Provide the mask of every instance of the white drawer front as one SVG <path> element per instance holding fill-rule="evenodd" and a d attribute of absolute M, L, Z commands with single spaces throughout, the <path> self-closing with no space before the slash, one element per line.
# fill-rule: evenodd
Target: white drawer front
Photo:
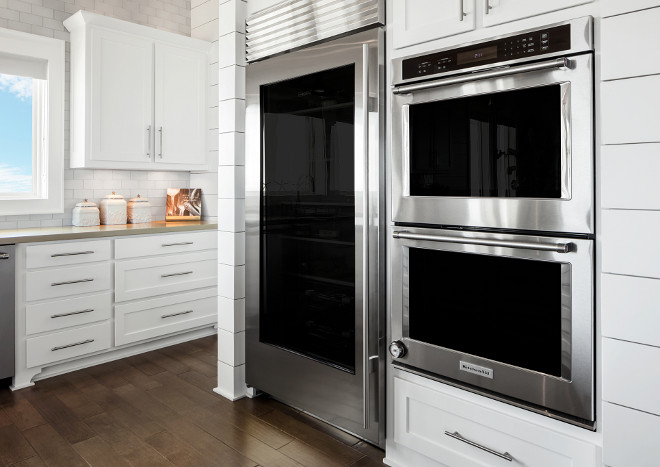
<path fill-rule="evenodd" d="M 217 289 L 213 288 L 188 293 L 178 294 L 160 298 L 141 301 L 117 306 L 115 310 L 115 345 L 123 345 L 201 326 L 213 324 L 217 321 Z"/>
<path fill-rule="evenodd" d="M 217 286 L 217 251 L 205 251 L 205 252 L 184 254 L 142 259 L 119 261 L 115 264 L 115 301 L 117 302 L 155 296 L 165 294 L 188 291 L 199 288 Z"/>
<path fill-rule="evenodd" d="M 660 279 L 654 279 L 608 274 L 602 274 L 602 298 L 601 302 L 602 312 L 602 332 L 603 336 L 651 345 L 660 347 L 660 312 Z"/>
<path fill-rule="evenodd" d="M 26 359 L 28 368 L 37 367 L 107 349 L 111 348 L 111 323 L 107 321 L 102 323 L 27 339 L 27 346 Z"/>
<path fill-rule="evenodd" d="M 660 86 L 660 76 L 655 75 L 643 77 L 604 82 L 601 85 L 602 102 L 601 107 L 603 144 L 641 143 L 656 142 L 660 141 L 660 127 L 656 122 L 660 121 L 660 93 L 655 92 Z"/>
<path fill-rule="evenodd" d="M 657 439 L 660 432 L 660 417 L 607 403 L 603 403 L 603 463 L 610 467 L 657 467 L 660 459 L 660 444 Z"/>
<path fill-rule="evenodd" d="M 217 231 L 203 231 L 199 232 L 189 232 L 172 234 L 156 235 L 142 237 L 122 238 L 115 240 L 115 259 L 122 259 L 156 255 L 165 255 L 174 253 L 193 252 L 210 249 L 217 249 L 218 245 L 217 240 Z"/>
<path fill-rule="evenodd" d="M 660 8 L 651 9 L 603 19 L 601 25 L 601 32 L 600 36 L 602 41 L 601 64 L 602 75 L 601 79 L 606 80 L 655 74 L 660 73 L 660 62 L 654 53 L 656 59 L 640 59 L 639 55 L 630 52 L 636 50 L 643 50 L 650 44 L 657 44 L 660 39 L 660 29 L 656 26 L 660 21 Z"/>
<path fill-rule="evenodd" d="M 28 335 L 57 330 L 69 327 L 87 324 L 112 318 L 112 293 L 103 293 L 62 300 L 45 302 L 26 306 L 26 334 Z"/>
<path fill-rule="evenodd" d="M 111 259 L 111 240 L 80 241 L 64 243 L 47 243 L 36 245 L 26 246 L 26 268 L 33 268 L 74 265 Z"/>
<path fill-rule="evenodd" d="M 660 348 L 643 345 L 606 338 L 603 342 L 603 400 L 660 415 L 660 399 L 657 394 L 660 387 Z"/>
<path fill-rule="evenodd" d="M 589 444 L 528 422 L 520 420 L 479 405 L 394 377 L 394 441 L 449 466 L 528 466 L 543 467 L 596 466 L 596 448 Z M 512 457 L 510 461 L 454 438 L 445 433 L 458 434 L 465 439 L 502 454 L 506 453 Z"/>
<path fill-rule="evenodd" d="M 109 290 L 111 286 L 111 266 L 108 262 L 74 267 L 26 272 L 26 300 L 29 301 L 62 297 L 79 294 Z"/>

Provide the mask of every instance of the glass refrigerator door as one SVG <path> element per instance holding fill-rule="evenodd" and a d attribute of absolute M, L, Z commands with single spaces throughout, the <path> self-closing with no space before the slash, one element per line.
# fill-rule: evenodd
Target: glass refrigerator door
<path fill-rule="evenodd" d="M 261 86 L 262 167 L 260 292 L 260 341 L 310 358 L 355 374 L 355 274 L 355 198 L 354 173 L 355 65 L 349 65 Z"/>

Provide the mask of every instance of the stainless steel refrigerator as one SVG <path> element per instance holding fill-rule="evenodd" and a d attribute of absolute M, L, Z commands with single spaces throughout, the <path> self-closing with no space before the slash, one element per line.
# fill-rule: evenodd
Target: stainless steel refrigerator
<path fill-rule="evenodd" d="M 384 45 L 382 28 L 375 24 L 369 29 L 251 63 L 247 65 L 246 181 L 246 384 L 375 444 L 384 445 L 384 375 L 385 297 L 384 188 L 383 95 Z M 261 27 L 248 19 L 248 59 L 251 51 L 250 30 Z M 382 19 L 378 1 L 373 1 L 378 19 Z M 276 17 L 277 11 L 264 14 L 266 19 Z"/>

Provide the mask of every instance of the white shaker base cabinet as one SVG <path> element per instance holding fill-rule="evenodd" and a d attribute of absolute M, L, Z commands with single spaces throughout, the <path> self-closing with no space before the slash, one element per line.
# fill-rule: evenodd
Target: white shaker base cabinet
<path fill-rule="evenodd" d="M 590 441 L 594 433 L 440 383 L 395 369 L 393 380 L 388 423 L 390 427 L 385 463 L 397 467 L 411 466 L 422 467 L 456 466 L 485 467 L 501 466 L 576 467 L 600 466 L 600 448 Z"/>
<path fill-rule="evenodd" d="M 216 333 L 217 311 L 217 231 L 208 230 L 166 234 L 140 235 L 119 238 L 19 244 L 16 249 L 16 348 L 15 375 L 11 389 L 18 389 L 33 385 L 35 380 Z M 124 274 L 134 268 L 139 272 L 135 275 Z M 182 268 L 191 273 L 183 275 L 177 274 Z"/>
<path fill-rule="evenodd" d="M 208 168 L 206 146 L 207 74 L 209 43 L 188 37 L 83 11 L 79 11 L 64 22 L 71 35 L 71 167 L 134 170 L 203 170 Z"/>

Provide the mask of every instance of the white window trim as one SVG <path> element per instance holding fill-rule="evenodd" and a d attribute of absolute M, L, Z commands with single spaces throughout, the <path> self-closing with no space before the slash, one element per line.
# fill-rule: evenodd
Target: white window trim
<path fill-rule="evenodd" d="M 40 97 L 47 99 L 46 106 L 33 105 L 33 109 L 46 109 L 46 113 L 33 112 L 33 121 L 46 120 L 48 125 L 34 125 L 34 128 L 42 128 L 46 133 L 41 135 L 38 130 L 33 133 L 33 143 L 41 148 L 32 151 L 39 156 L 33 162 L 33 194 L 24 194 L 26 199 L 0 199 L 0 215 L 13 215 L 63 213 L 64 134 L 65 63 L 65 41 L 27 33 L 0 28 L 0 53 L 30 60 L 41 60 L 46 62 L 47 76 L 46 89 L 35 94 L 35 101 Z"/>

